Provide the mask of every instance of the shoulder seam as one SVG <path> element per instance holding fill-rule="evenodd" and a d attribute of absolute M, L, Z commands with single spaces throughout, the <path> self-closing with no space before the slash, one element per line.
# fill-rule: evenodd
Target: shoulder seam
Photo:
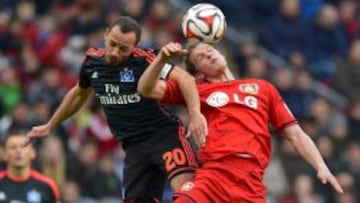
<path fill-rule="evenodd" d="M 154 60 L 156 56 L 151 49 L 149 50 L 144 50 L 140 48 L 136 47 L 134 50 L 133 55 L 135 57 L 145 57 L 146 61 L 150 64 Z"/>
<path fill-rule="evenodd" d="M 89 48 L 86 53 L 87 56 L 97 57 L 101 57 L 105 55 L 105 51 L 106 50 L 102 49 Z"/>
<path fill-rule="evenodd" d="M 49 186 L 52 191 L 53 192 L 56 199 L 57 200 L 61 199 L 60 198 L 60 192 L 58 187 L 53 179 L 42 174 L 36 171 L 32 171 L 31 176 L 33 178 L 36 180 L 46 184 L 48 186 Z"/>
<path fill-rule="evenodd" d="M 6 171 L 4 170 L 2 171 L 0 171 L 0 179 L 4 178 L 6 175 Z"/>

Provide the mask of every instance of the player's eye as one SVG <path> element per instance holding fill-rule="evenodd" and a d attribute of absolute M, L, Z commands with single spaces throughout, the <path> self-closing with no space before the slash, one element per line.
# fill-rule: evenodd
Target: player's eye
<path fill-rule="evenodd" d="M 198 61 L 201 61 L 204 57 L 204 53 L 199 53 L 201 54 L 198 54 L 196 58 L 197 58 Z"/>
<path fill-rule="evenodd" d="M 129 48 L 127 47 L 120 47 L 120 50 L 124 52 L 130 51 L 129 50 Z"/>
<path fill-rule="evenodd" d="M 111 47 L 115 47 L 116 45 L 116 43 L 112 41 L 111 40 L 110 45 Z"/>

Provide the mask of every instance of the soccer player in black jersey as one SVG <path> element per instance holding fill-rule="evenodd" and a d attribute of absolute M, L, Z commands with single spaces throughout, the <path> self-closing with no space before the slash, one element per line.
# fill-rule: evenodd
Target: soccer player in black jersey
<path fill-rule="evenodd" d="M 57 186 L 53 180 L 33 170 L 32 171 L 31 162 L 35 157 L 35 150 L 31 144 L 23 148 L 23 143 L 25 142 L 26 138 L 25 134 L 12 132 L 8 134 L 3 142 L 4 148 L 4 157 L 7 165 L 5 170 L 0 172 L 0 203 L 10 202 L 29 203 L 54 203 L 60 200 L 60 193 Z"/>
<path fill-rule="evenodd" d="M 184 137 L 184 129 L 180 123 L 169 114 L 157 101 L 143 97 L 137 93 L 137 83 L 141 75 L 149 65 L 155 57 L 154 51 L 136 47 L 141 35 L 141 29 L 138 23 L 129 17 L 120 17 L 107 28 L 105 35 L 105 49 L 89 49 L 80 71 L 79 83 L 69 91 L 58 109 L 49 121 L 44 125 L 34 127 L 28 134 L 29 140 L 46 136 L 63 121 L 73 115 L 85 102 L 93 91 L 104 108 L 108 123 L 113 133 L 122 143 L 126 153 L 124 174 L 125 202 L 158 202 L 162 195 L 164 180 L 169 180 L 173 190 L 178 190 L 183 182 L 192 178 L 192 173 L 197 166 L 194 155 L 188 142 Z M 166 64 L 163 68 L 162 75 L 163 80 L 169 78 L 180 82 L 183 95 L 186 101 L 189 117 L 188 131 L 193 135 L 198 145 L 204 144 L 207 131 L 206 120 L 200 112 L 200 103 L 194 79 L 183 70 L 170 64 Z"/>

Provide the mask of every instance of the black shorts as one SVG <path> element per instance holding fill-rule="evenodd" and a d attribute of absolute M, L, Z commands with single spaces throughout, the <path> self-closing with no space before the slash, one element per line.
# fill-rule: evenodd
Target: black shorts
<path fill-rule="evenodd" d="M 184 172 L 192 172 L 198 167 L 196 159 L 189 142 L 185 137 L 185 132 L 184 127 L 172 126 L 159 129 L 154 135 L 140 142 L 132 143 L 127 143 L 124 147 L 126 153 L 124 173 L 125 202 L 137 203 L 138 202 L 144 203 L 151 202 L 160 202 L 163 193 L 164 185 L 166 179 L 170 180 L 177 175 Z"/>

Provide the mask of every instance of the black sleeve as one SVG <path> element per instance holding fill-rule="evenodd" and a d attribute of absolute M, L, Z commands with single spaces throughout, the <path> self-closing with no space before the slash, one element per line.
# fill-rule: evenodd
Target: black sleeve
<path fill-rule="evenodd" d="M 81 67 L 79 77 L 79 86 L 82 88 L 86 88 L 90 87 L 91 84 L 90 83 L 88 72 L 88 62 L 87 57 L 82 64 Z"/>

